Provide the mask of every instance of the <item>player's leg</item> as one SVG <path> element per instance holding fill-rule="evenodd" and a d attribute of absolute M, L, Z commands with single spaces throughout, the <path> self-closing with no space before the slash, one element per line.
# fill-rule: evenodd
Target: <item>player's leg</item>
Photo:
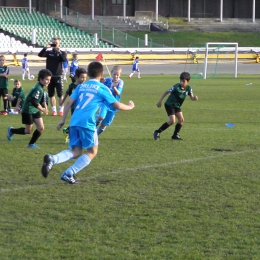
<path fill-rule="evenodd" d="M 100 109 L 98 115 L 96 117 L 96 127 L 98 127 L 101 122 L 102 121 L 103 121 L 106 116 L 108 110 L 106 106 L 103 105 Z"/>
<path fill-rule="evenodd" d="M 159 140 L 160 138 L 160 133 L 164 131 L 173 124 L 175 123 L 175 111 L 174 107 L 168 106 L 170 105 L 165 104 L 165 109 L 168 116 L 169 120 L 161 125 L 158 129 L 153 132 L 153 136 L 155 140 Z"/>
<path fill-rule="evenodd" d="M 48 86 L 48 95 L 50 99 L 51 108 L 52 110 L 52 114 L 50 115 L 55 116 L 57 115 L 56 106 L 55 91 L 55 82 L 56 82 L 53 77 L 52 77 L 50 82 Z"/>
<path fill-rule="evenodd" d="M 108 111 L 106 115 L 106 116 L 102 122 L 100 127 L 97 130 L 97 134 L 99 135 L 103 132 L 104 132 L 107 126 L 110 126 L 115 116 L 116 112 Z"/>
<path fill-rule="evenodd" d="M 30 71 L 28 67 L 27 70 L 26 68 L 28 80 L 30 80 Z"/>
<path fill-rule="evenodd" d="M 62 77 L 58 77 L 56 80 L 56 85 L 57 95 L 59 99 L 59 104 L 60 104 L 63 98 L 63 79 Z M 64 106 L 59 106 L 59 116 L 63 116 L 63 112 Z"/>
<path fill-rule="evenodd" d="M 25 74 L 26 70 L 24 69 L 22 69 L 22 80 L 25 80 Z"/>
<path fill-rule="evenodd" d="M 132 69 L 132 71 L 129 76 L 130 79 L 135 73 L 135 69 Z"/>
<path fill-rule="evenodd" d="M 39 112 L 33 115 L 33 120 L 36 126 L 36 128 L 33 133 L 32 137 L 27 147 L 30 148 L 39 148 L 36 144 L 37 141 L 41 135 L 44 129 L 43 118 L 42 120 L 41 113 Z"/>
<path fill-rule="evenodd" d="M 4 88 L 2 91 L 4 92 L 2 92 L 3 94 L 3 100 L 4 106 L 4 110 L 3 114 L 6 115 L 8 114 L 8 111 L 10 107 L 9 108 L 8 93 L 8 89 Z"/>
<path fill-rule="evenodd" d="M 182 140 L 182 139 L 179 135 L 179 133 L 182 127 L 182 125 L 184 122 L 184 118 L 182 113 L 181 110 L 178 112 L 176 112 L 176 116 L 178 120 L 178 123 L 176 124 L 174 132 L 172 138 L 174 140 Z"/>
<path fill-rule="evenodd" d="M 140 69 L 137 69 L 138 77 L 139 78 L 141 78 L 140 73 Z"/>
<path fill-rule="evenodd" d="M 8 128 L 7 133 L 7 137 L 10 142 L 13 139 L 14 135 L 14 134 L 23 135 L 32 133 L 33 127 L 33 116 L 31 114 L 23 113 L 21 114 L 22 118 L 22 123 L 26 126 L 24 127 L 18 128 L 14 128 L 10 126 Z"/>
<path fill-rule="evenodd" d="M 61 175 L 61 179 L 71 184 L 73 184 L 76 182 L 74 178 L 74 177 L 78 172 L 84 168 L 89 165 L 96 155 L 98 151 L 98 139 L 97 132 L 95 131 L 88 131 L 90 130 L 74 127 L 70 127 L 72 128 L 76 128 L 76 132 L 77 131 L 80 138 L 78 139 L 76 143 L 82 147 L 83 149 L 87 149 L 86 153 L 79 156 L 75 163 L 71 166 Z M 72 130 L 75 131 L 75 129 Z M 72 143 L 69 144 L 72 145 Z"/>

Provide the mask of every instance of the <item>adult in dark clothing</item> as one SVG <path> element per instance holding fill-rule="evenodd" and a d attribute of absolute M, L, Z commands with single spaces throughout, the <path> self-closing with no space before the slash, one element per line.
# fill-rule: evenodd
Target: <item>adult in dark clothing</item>
<path fill-rule="evenodd" d="M 56 104 L 55 94 L 55 90 L 56 88 L 58 99 L 59 97 L 59 104 L 63 98 L 63 82 L 62 63 L 66 61 L 67 56 L 65 51 L 61 51 L 60 48 L 60 38 L 56 37 L 55 36 L 52 40 L 52 44 L 47 44 L 38 54 L 39 57 L 46 57 L 46 69 L 50 70 L 52 74 L 51 82 L 50 83 L 48 87 L 48 93 L 52 110 L 52 116 L 56 116 L 57 115 Z M 63 117 L 63 106 L 59 106 L 59 115 Z M 47 49 L 52 47 L 51 51 Z"/>

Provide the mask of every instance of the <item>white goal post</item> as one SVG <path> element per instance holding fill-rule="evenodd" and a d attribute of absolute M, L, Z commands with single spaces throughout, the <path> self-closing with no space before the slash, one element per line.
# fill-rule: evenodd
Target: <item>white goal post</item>
<path fill-rule="evenodd" d="M 203 78 L 206 79 L 207 77 L 207 70 L 208 60 L 208 56 L 209 46 L 216 45 L 222 45 L 227 46 L 225 45 L 230 45 L 235 47 L 235 66 L 234 77 L 237 78 L 237 73 L 238 57 L 238 43 L 226 42 L 207 42 L 205 48 L 206 46 L 205 52 L 204 69 Z"/>

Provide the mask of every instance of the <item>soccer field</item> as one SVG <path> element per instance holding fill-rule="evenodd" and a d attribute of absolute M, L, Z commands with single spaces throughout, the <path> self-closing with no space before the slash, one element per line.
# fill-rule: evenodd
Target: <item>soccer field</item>
<path fill-rule="evenodd" d="M 61 117 L 43 116 L 45 129 L 37 144 L 41 149 L 26 149 L 30 136 L 21 136 L 15 135 L 13 141 L 8 141 L 6 135 L 8 126 L 18 127 L 22 126 L 20 116 L 0 116 L 1 167 L 0 256 L 0 260 L 19 259 L 49 259 L 175 259 L 260 259 L 259 222 L 260 149 L 259 122 L 259 75 L 240 75 L 236 80 L 230 75 L 222 75 L 213 79 L 191 79 L 190 84 L 199 100 L 194 102 L 187 98 L 182 107 L 185 121 L 180 134 L 184 141 L 172 141 L 173 126 L 162 133 L 160 141 L 154 141 L 152 132 L 168 120 L 164 108 L 155 107 L 163 92 L 179 81 L 178 75 L 142 75 L 141 79 L 134 77 L 130 80 L 124 75 L 125 86 L 122 98 L 123 103 L 133 100 L 135 104 L 135 110 L 118 112 L 112 125 L 101 135 L 98 155 L 89 166 L 77 174 L 80 184 L 72 185 L 60 181 L 60 175 L 72 162 L 56 165 L 45 180 L 40 173 L 43 156 L 47 153 L 54 154 L 66 148 L 62 132 L 55 130 Z M 27 94 L 33 82 L 22 82 Z M 226 124 L 234 124 L 228 128 Z"/>

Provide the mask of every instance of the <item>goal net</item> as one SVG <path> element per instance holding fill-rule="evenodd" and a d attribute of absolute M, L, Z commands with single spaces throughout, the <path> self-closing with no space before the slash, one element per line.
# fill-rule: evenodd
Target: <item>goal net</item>
<path fill-rule="evenodd" d="M 187 55 L 185 67 L 185 71 L 188 71 L 191 75 L 193 79 L 200 78 L 206 79 L 208 77 L 215 77 L 219 75 L 218 68 L 221 64 L 226 63 L 232 64 L 234 69 L 234 77 L 237 78 L 237 70 L 238 48 L 238 43 L 218 42 L 209 42 L 205 43 L 196 43 L 190 44 L 187 51 Z"/>

